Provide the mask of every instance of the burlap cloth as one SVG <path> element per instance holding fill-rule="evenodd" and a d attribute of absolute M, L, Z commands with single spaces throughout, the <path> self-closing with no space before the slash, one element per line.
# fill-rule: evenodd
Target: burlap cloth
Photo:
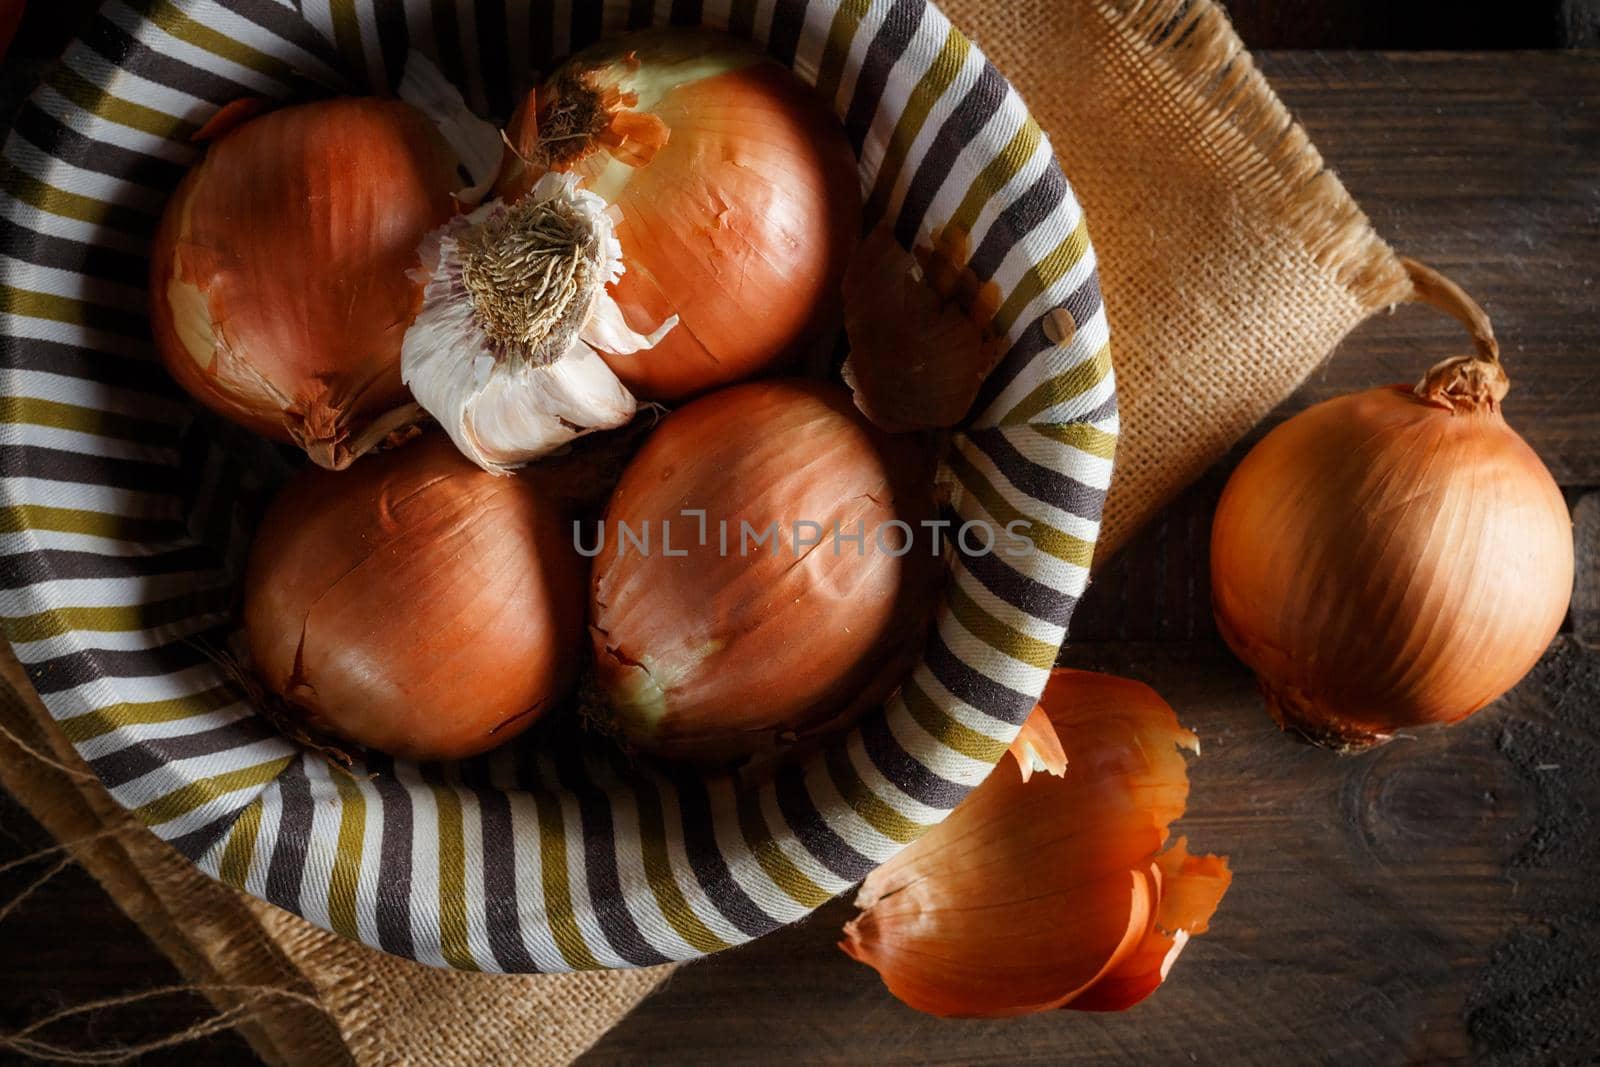
<path fill-rule="evenodd" d="M 1111 325 L 1124 430 L 1101 545 L 1108 552 L 1289 393 L 1360 320 L 1409 293 L 1399 264 L 1272 94 L 1219 11 L 1206 0 L 1142 6 L 1083 0 L 945 0 L 942 7 L 1009 77 L 1048 134 L 1088 215 Z M 264 1001 L 241 990 L 211 992 L 220 1011 L 250 1000 L 242 1029 L 263 1058 L 273 1064 L 417 1064 L 566 1063 L 583 1051 L 665 978 L 670 969 L 503 978 L 439 971 L 374 952 L 209 880 L 119 809 L 55 730 L 6 649 L 0 723 L 34 749 L 78 771 L 70 776 L 0 739 L 0 781 L 62 842 L 86 841 L 73 854 L 191 981 L 208 986 L 285 988 L 313 999 Z"/>

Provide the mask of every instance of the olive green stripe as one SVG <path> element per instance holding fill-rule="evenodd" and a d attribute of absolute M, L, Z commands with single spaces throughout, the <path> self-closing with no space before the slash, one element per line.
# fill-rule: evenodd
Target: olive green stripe
<path fill-rule="evenodd" d="M 149 826 L 158 826 L 188 814 L 221 796 L 254 786 L 264 785 L 277 777 L 295 757 L 285 756 L 254 765 L 200 779 L 143 805 L 134 810 L 134 814 Z"/>
<path fill-rule="evenodd" d="M 1114 458 L 1117 442 L 1117 435 L 1084 423 L 1050 424 L 1037 424 L 1031 424 L 1030 428 L 1041 435 L 1101 459 L 1110 460 Z"/>
<path fill-rule="evenodd" d="M 744 787 L 737 792 L 737 812 L 741 832 L 747 846 L 768 878 L 796 903 L 807 909 L 815 909 L 828 901 L 832 897 L 793 864 L 773 839 L 760 807 L 758 790 Z"/>
<path fill-rule="evenodd" d="M 64 63 L 59 63 L 44 80 L 54 89 L 74 105 L 99 118 L 165 139 L 188 143 L 200 127 L 194 124 L 152 108 L 125 100 L 90 82 Z"/>
<path fill-rule="evenodd" d="M 25 642 L 41 640 L 73 631 L 116 632 L 140 631 L 225 609 L 228 591 L 214 589 L 188 592 L 167 599 L 125 606 L 83 606 L 56 608 L 29 615 L 0 619 L 0 624 L 12 642 Z"/>
<path fill-rule="evenodd" d="M 820 62 L 815 88 L 819 96 L 831 107 L 835 102 L 847 57 L 861 20 L 870 8 L 869 0 L 841 0 L 830 24 L 828 36 Z"/>
<path fill-rule="evenodd" d="M 826 751 L 825 760 L 830 778 L 841 796 L 860 817 L 884 837 L 902 844 L 910 842 L 922 834 L 925 827 L 906 817 L 880 798 L 863 782 L 842 745 L 831 745 Z"/>
<path fill-rule="evenodd" d="M 698 952 L 708 954 L 729 946 L 705 925 L 690 907 L 673 873 L 666 843 L 665 819 L 660 797 L 655 788 L 646 783 L 637 783 L 634 790 L 638 801 L 641 851 L 647 881 L 661 911 L 668 922 L 683 940 Z"/>
<path fill-rule="evenodd" d="M 558 949 L 568 966 L 580 970 L 598 970 L 600 965 L 589 949 L 577 924 L 568 881 L 565 834 L 559 801 L 546 791 L 533 791 L 533 795 L 539 825 L 541 878 L 546 920 Z"/>
<path fill-rule="evenodd" d="M 926 122 L 932 108 L 948 89 L 965 64 L 971 46 L 967 38 L 952 26 L 940 52 L 911 93 L 887 145 L 867 206 L 866 217 L 871 221 L 883 215 L 911 148 Z"/>
<path fill-rule="evenodd" d="M 460 799 L 453 787 L 435 784 L 431 788 L 436 802 L 438 849 L 438 895 L 441 953 L 448 964 L 458 969 L 472 971 L 480 970 L 467 944 L 465 846 Z"/>
<path fill-rule="evenodd" d="M 1100 385 L 1111 371 L 1110 345 L 1104 343 L 1092 356 L 1039 384 L 1000 419 L 1003 425 L 1029 425 L 1039 413 L 1077 398 Z"/>
<path fill-rule="evenodd" d="M 991 516 L 1003 527 L 1016 520 L 1029 523 L 1028 534 L 1037 548 L 1063 561 L 1085 568 L 1090 565 L 1093 555 L 1093 542 L 1071 535 L 1017 509 L 958 451 L 952 450 L 947 456 L 947 463 L 963 484 L 984 506 Z"/>
<path fill-rule="evenodd" d="M 148 336 L 148 321 L 142 314 L 92 303 L 60 295 L 0 285 L 0 313 L 52 321 L 142 339 Z"/>
<path fill-rule="evenodd" d="M 358 939 L 356 908 L 359 879 L 364 843 L 366 806 L 364 795 L 344 771 L 334 768 L 332 777 L 341 802 L 340 828 L 328 888 L 328 904 L 330 923 L 335 931 L 349 938 Z"/>
<path fill-rule="evenodd" d="M 983 207 L 1023 168 L 1036 152 L 1042 138 L 1042 132 L 1030 115 L 1003 149 L 993 157 L 972 182 L 961 204 L 951 219 L 950 225 L 959 232 L 967 233 L 971 232 Z"/>
<path fill-rule="evenodd" d="M 261 820 L 261 802 L 258 798 L 241 812 L 231 828 L 219 865 L 218 876 L 225 884 L 244 889 L 253 858 Z"/>
<path fill-rule="evenodd" d="M 156 0 L 145 8 L 145 18 L 153 22 L 170 35 L 222 58 L 288 84 L 292 80 L 293 66 L 230 37 L 186 15 L 168 0 Z"/>
<path fill-rule="evenodd" d="M 1047 670 L 1053 667 L 1059 647 L 1040 640 L 1019 630 L 988 612 L 961 589 L 959 583 L 950 583 L 947 588 L 948 602 L 952 613 L 970 633 L 1011 658 L 1042 670 Z"/>
<path fill-rule="evenodd" d="M 95 225 L 107 225 L 136 235 L 147 236 L 155 224 L 155 217 L 132 208 L 113 204 L 82 194 L 67 191 L 49 184 L 24 171 L 9 159 L 0 158 L 0 190 L 21 202 L 46 213 Z"/>
<path fill-rule="evenodd" d="M 1008 746 L 965 725 L 940 708 L 916 682 L 914 678 L 908 678 L 902 685 L 901 696 L 914 720 L 932 737 L 945 746 L 973 760 L 992 765 L 1003 756 Z"/>
<path fill-rule="evenodd" d="M 1085 218 L 1081 215 L 1077 225 L 1055 248 L 1030 268 L 1013 288 L 995 317 L 995 324 L 1001 333 L 1008 332 L 1020 314 L 1044 291 L 1058 282 L 1074 269 L 1088 251 L 1089 243 Z"/>
<path fill-rule="evenodd" d="M 129 415 L 25 396 L 7 395 L 0 398 L 0 423 L 33 425 L 74 431 L 102 437 L 116 438 L 144 444 L 175 437 L 172 427 Z"/>
<path fill-rule="evenodd" d="M 366 57 L 362 42 L 358 17 L 354 0 L 330 0 L 330 12 L 334 30 L 335 44 L 350 80 L 357 85 L 367 85 Z"/>
<path fill-rule="evenodd" d="M 116 703 L 60 720 L 57 725 L 71 742 L 79 744 L 129 726 L 168 723 L 207 714 L 238 701 L 237 693 L 228 686 L 217 686 L 191 695 L 159 701 Z"/>
<path fill-rule="evenodd" d="M 124 516 L 79 509 L 50 507 L 41 505 L 23 504 L 0 508 L 0 534 L 32 530 L 40 530 L 78 534 L 116 540 L 148 542 L 174 536 L 178 531 L 174 520 Z"/>

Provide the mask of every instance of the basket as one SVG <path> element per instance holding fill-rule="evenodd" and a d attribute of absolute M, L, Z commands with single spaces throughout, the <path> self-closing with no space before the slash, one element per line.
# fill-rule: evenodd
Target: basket
<path fill-rule="evenodd" d="M 806 916 L 939 820 L 993 767 L 1038 698 L 1087 578 L 1118 427 L 1106 321 L 1082 213 L 1042 134 L 1006 81 L 934 7 L 919 0 L 674 0 L 670 3 L 365 0 L 110 0 L 25 106 L 3 151 L 0 359 L 0 609 L 6 634 L 57 724 L 120 803 L 207 873 L 352 939 L 436 966 L 509 973 L 635 967 L 704 956 Z M 346 776 L 293 746 L 256 715 L 207 650 L 226 645 L 250 532 L 265 496 L 288 470 L 277 450 L 198 411 L 170 381 L 152 351 L 145 311 L 146 247 L 167 196 L 198 152 L 189 138 L 220 106 L 240 97 L 388 91 L 412 47 L 430 55 L 479 113 L 502 118 L 551 61 L 607 33 L 667 22 L 715 27 L 755 41 L 830 99 L 856 149 L 870 216 L 889 218 L 907 246 L 951 221 L 972 233 L 972 268 L 999 287 L 1007 351 L 954 442 L 946 468 L 956 520 L 1030 521 L 1038 550 L 1022 558 L 958 553 L 920 663 L 888 705 L 766 784 L 640 768 L 560 714 L 500 751 L 455 765 L 411 764 L 374 756 Z M 1077 327 L 1064 344 L 1046 338 L 1044 317 L 1063 308 Z"/>

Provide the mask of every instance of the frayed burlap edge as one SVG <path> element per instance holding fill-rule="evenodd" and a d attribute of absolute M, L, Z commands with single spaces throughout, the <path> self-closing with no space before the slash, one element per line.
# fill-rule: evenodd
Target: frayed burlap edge
<path fill-rule="evenodd" d="M 158 840 L 101 787 L 59 731 L 54 729 L 7 645 L 0 654 L 0 727 L 30 748 L 82 774 L 68 774 L 18 747 L 10 737 L 0 736 L 0 783 L 59 841 L 66 843 L 75 859 L 195 986 L 229 985 L 272 986 L 312 995 L 316 991 L 258 924 L 240 921 L 239 895 L 201 874 L 179 854 Z M 333 1064 L 351 1061 L 338 1031 L 328 1017 L 294 1001 L 259 1005 L 238 1027 L 268 1064 Z M 236 993 L 211 991 L 206 994 L 221 1012 L 243 1003 Z"/>
<path fill-rule="evenodd" d="M 1332 273 L 1366 309 L 1378 310 L 1408 299 L 1413 289 L 1397 256 L 1380 236 L 1255 64 L 1224 12 L 1208 0 L 1163 0 L 1134 4 L 1107 0 L 1095 5 L 1115 33 L 1127 39 L 1129 48 L 1144 50 L 1155 78 L 1173 97 L 1207 118 L 1196 126 L 1219 171 L 1234 177 L 1242 190 L 1274 207 L 1299 237 L 1317 264 Z"/>
<path fill-rule="evenodd" d="M 374 951 L 222 885 L 203 874 L 118 805 L 52 724 L 8 647 L 2 647 L 0 662 L 0 783 L 56 838 L 172 961 L 195 991 L 209 997 L 219 1012 L 239 1011 L 239 1028 L 265 1062 L 275 1065 L 481 1064 L 486 1063 L 565 1064 L 577 1057 L 668 976 L 672 968 L 540 976 L 476 975 L 433 969 Z M 277 989 L 310 998 L 319 1008 L 299 999 L 260 996 Z"/>
<path fill-rule="evenodd" d="M 1355 326 L 1376 311 L 1410 297 L 1404 269 L 1261 74 L 1220 8 L 1209 0 L 1008 0 L 944 0 L 942 8 L 1007 76 L 1047 135 L 1084 209 L 1096 253 L 1111 339 L 1123 429 L 1097 547 L 1102 561 L 1301 384 Z"/>

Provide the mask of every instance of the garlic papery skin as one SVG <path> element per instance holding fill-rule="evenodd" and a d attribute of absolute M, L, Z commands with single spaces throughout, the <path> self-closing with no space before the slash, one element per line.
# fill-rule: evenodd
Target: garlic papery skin
<path fill-rule="evenodd" d="M 579 188 L 572 175 L 549 173 L 513 206 L 494 200 L 430 233 L 421 248 L 418 280 L 426 280 L 422 306 L 402 345 L 402 377 L 417 400 L 443 427 L 463 453 L 488 471 L 503 472 L 553 451 L 585 433 L 622 426 L 634 416 L 637 401 L 595 351 L 624 355 L 652 346 L 677 324 L 675 316 L 645 335 L 629 326 L 607 289 L 625 269 L 612 218 L 602 198 Z"/>
<path fill-rule="evenodd" d="M 424 54 L 413 51 L 408 55 L 402 78 L 397 88 L 399 97 L 425 114 L 455 153 L 472 185 L 453 194 L 460 206 L 473 207 L 480 203 L 497 176 L 503 156 L 503 144 L 499 130 L 495 126 L 471 112 L 460 92 Z"/>

